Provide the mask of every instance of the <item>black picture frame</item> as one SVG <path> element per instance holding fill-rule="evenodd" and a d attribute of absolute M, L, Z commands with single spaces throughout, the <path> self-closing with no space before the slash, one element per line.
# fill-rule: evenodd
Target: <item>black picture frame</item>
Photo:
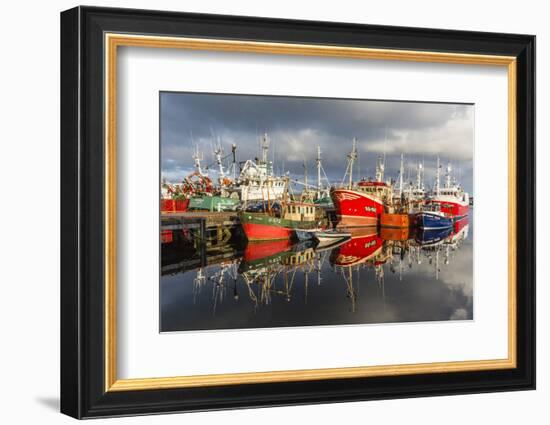
<path fill-rule="evenodd" d="M 365 25 L 123 9 L 77 7 L 61 13 L 61 412 L 76 418 L 81 418 L 305 404 L 535 389 L 535 36 L 525 35 Z M 102 141 L 104 133 L 104 32 L 131 33 L 287 43 L 295 43 L 441 52 L 513 56 L 517 58 L 517 247 L 517 367 L 512 369 L 290 382 L 113 392 L 105 392 L 104 293 L 104 200 L 105 151 Z"/>

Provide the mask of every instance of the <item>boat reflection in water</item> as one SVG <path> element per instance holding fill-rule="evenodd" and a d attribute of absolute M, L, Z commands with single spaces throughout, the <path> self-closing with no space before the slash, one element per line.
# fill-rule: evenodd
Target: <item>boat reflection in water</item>
<path fill-rule="evenodd" d="M 463 320 L 472 319 L 472 223 L 465 217 L 450 228 L 427 230 L 391 229 L 371 227 L 349 229 L 350 238 L 336 243 L 319 245 L 312 241 L 296 243 L 286 240 L 247 243 L 236 241 L 200 253 L 196 248 L 172 244 L 163 244 L 161 288 L 161 332 L 177 331 L 327 325 Z"/>

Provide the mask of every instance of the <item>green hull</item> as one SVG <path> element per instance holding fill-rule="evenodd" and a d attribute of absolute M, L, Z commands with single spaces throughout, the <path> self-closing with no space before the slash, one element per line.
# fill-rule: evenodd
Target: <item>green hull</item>
<path fill-rule="evenodd" d="M 258 213 L 242 212 L 240 215 L 241 224 L 256 224 L 266 226 L 280 227 L 290 229 L 302 229 L 306 230 L 318 228 L 318 221 L 304 221 L 290 220 L 282 218 L 277 218 L 264 213 Z"/>
<path fill-rule="evenodd" d="M 238 199 L 216 196 L 205 196 L 201 197 L 194 197 L 190 198 L 188 209 L 191 210 L 196 210 L 213 212 L 230 211 L 235 211 L 240 203 Z"/>

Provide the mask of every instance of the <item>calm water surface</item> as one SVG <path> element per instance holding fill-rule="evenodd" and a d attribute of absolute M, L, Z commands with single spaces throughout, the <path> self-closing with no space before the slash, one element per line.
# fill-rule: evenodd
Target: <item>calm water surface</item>
<path fill-rule="evenodd" d="M 201 253 L 189 245 L 162 245 L 162 258 L 160 304 L 161 332 L 203 330 L 380 323 L 461 320 L 471 320 L 473 315 L 473 222 L 471 209 L 470 217 L 457 222 L 452 230 L 430 232 L 390 230 L 367 228 L 353 230 L 353 238 L 336 247 L 324 247 L 309 243 L 293 244 L 287 241 L 258 243 L 234 242 L 225 244 Z"/>

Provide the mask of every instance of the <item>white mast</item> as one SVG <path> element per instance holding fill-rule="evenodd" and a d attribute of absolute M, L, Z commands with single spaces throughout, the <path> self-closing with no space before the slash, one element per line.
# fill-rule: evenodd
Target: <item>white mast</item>
<path fill-rule="evenodd" d="M 451 172 L 452 170 L 451 165 L 449 162 L 446 169 L 445 182 L 445 188 L 451 188 L 452 184 Z"/>
<path fill-rule="evenodd" d="M 356 146 L 356 138 L 353 138 L 352 152 L 348 155 L 349 163 L 349 189 L 351 190 L 353 186 L 353 176 L 352 178 L 353 172 L 353 165 L 354 161 L 357 157 Z"/>
<path fill-rule="evenodd" d="M 236 151 L 237 147 L 235 143 L 233 143 L 232 146 L 232 173 L 233 181 L 237 180 L 236 179 Z"/>
<path fill-rule="evenodd" d="M 435 195 L 438 196 L 440 195 L 440 169 L 441 171 L 440 159 L 438 155 L 437 160 L 436 177 L 434 189 Z"/>
<path fill-rule="evenodd" d="M 222 159 L 223 150 L 220 143 L 220 145 L 218 145 L 214 151 L 215 156 L 219 171 L 219 178 L 220 180 L 224 178 L 225 176 Z"/>
<path fill-rule="evenodd" d="M 421 190 L 424 188 L 423 179 L 423 167 L 422 163 L 419 162 L 417 168 L 416 187 L 417 190 Z"/>
<path fill-rule="evenodd" d="M 321 199 L 321 152 L 320 147 L 318 144 L 317 151 L 317 199 Z"/>
<path fill-rule="evenodd" d="M 264 134 L 261 145 L 262 153 L 262 162 L 266 164 L 267 164 L 268 160 L 269 142 L 268 138 L 267 133 L 264 133 Z"/>
<path fill-rule="evenodd" d="M 377 161 L 376 174 L 375 178 L 377 182 L 382 182 L 384 178 L 384 163 L 385 159 L 384 159 L 380 156 L 379 156 Z"/>
<path fill-rule="evenodd" d="M 305 157 L 303 162 L 304 174 L 304 186 L 306 191 L 309 192 L 308 181 L 307 169 L 307 165 L 305 159 Z"/>
<path fill-rule="evenodd" d="M 197 171 L 200 175 L 203 175 L 203 173 L 201 165 L 201 161 L 203 158 L 201 154 L 199 152 L 198 145 L 196 145 L 195 152 L 193 153 L 194 165 Z"/>
<path fill-rule="evenodd" d="M 399 196 L 401 199 L 403 192 L 403 179 L 404 169 L 403 154 L 401 154 L 400 168 L 399 177 Z"/>

